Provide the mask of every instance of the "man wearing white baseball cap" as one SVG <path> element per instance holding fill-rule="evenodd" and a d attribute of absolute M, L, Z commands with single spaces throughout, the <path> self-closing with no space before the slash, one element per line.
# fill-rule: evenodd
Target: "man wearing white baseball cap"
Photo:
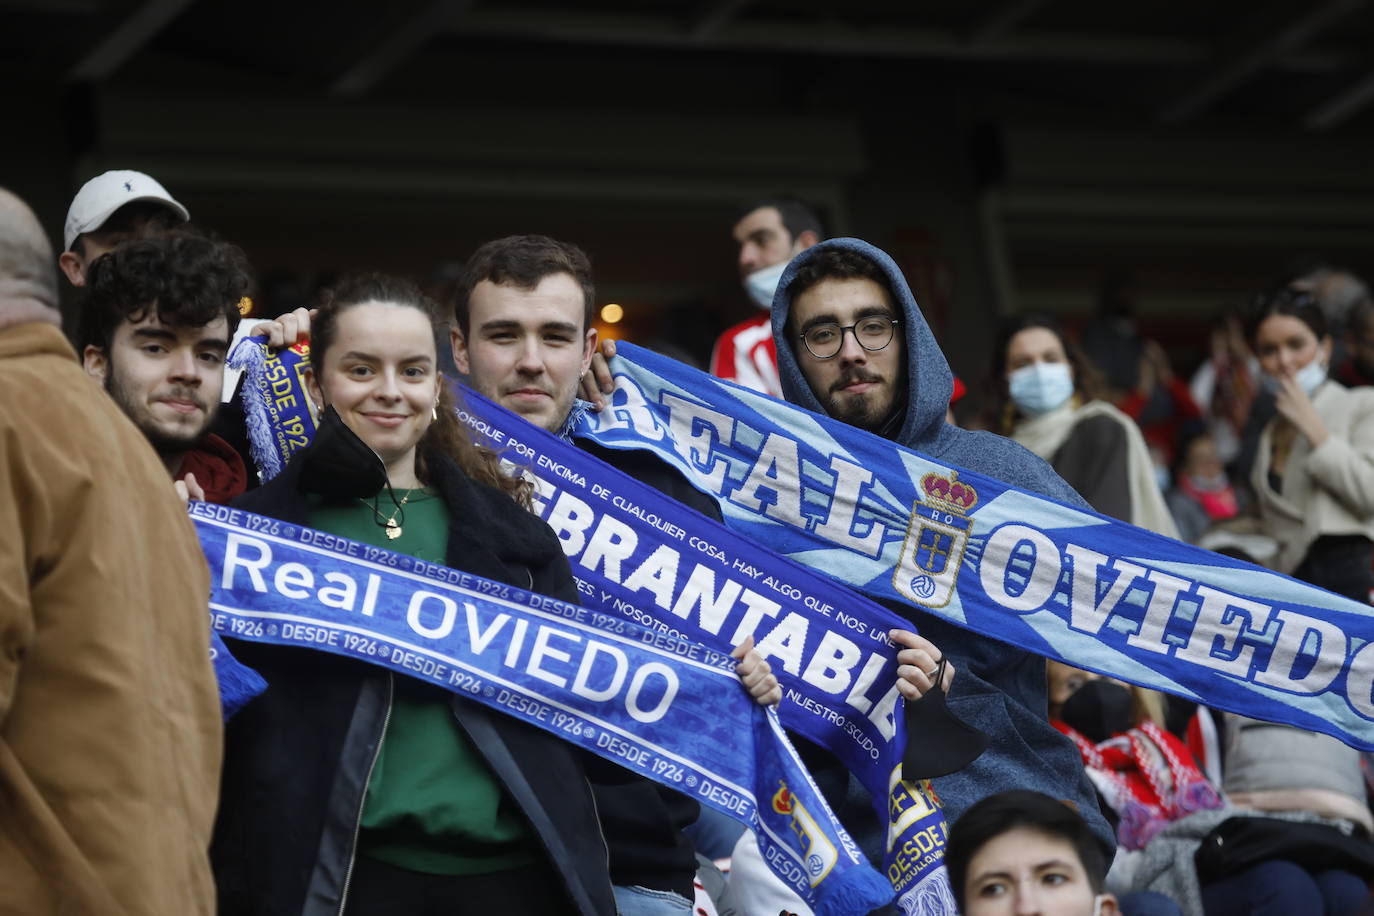
<path fill-rule="evenodd" d="M 175 225 L 189 220 L 189 211 L 157 181 L 145 173 L 131 170 L 110 170 L 87 181 L 75 196 L 68 211 L 64 227 L 64 251 L 59 258 L 59 266 L 73 286 L 84 287 L 86 271 L 93 261 L 126 240 L 160 234 Z"/>

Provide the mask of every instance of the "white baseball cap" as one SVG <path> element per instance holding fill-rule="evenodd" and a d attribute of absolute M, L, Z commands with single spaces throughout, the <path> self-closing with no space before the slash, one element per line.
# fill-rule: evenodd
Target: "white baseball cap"
<path fill-rule="evenodd" d="M 64 226 L 65 250 L 70 250 L 77 236 L 99 229 L 114 212 L 124 205 L 137 201 L 151 201 L 163 204 L 178 215 L 182 221 L 190 220 L 189 211 L 171 196 L 161 184 L 147 174 L 131 170 L 110 170 L 87 181 L 78 192 L 71 203 Z"/>

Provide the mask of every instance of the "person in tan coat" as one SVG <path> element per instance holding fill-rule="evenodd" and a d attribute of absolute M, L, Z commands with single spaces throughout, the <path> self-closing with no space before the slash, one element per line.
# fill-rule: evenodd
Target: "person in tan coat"
<path fill-rule="evenodd" d="M 0 714 L 0 914 L 212 914 L 214 895 L 207 851 L 216 806 L 221 750 L 220 702 L 209 656 L 208 571 L 191 524 L 147 441 L 84 372 L 60 330 L 51 250 L 34 215 L 20 199 L 0 188 L 0 449 Z"/>

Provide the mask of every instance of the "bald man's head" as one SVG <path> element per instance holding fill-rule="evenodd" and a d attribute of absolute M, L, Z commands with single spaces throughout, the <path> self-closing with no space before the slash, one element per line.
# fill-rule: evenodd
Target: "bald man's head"
<path fill-rule="evenodd" d="M 0 324 L 7 325 L 24 321 L 43 320 L 58 323 L 56 274 L 52 264 L 52 249 L 40 224 L 33 212 L 24 201 L 4 188 L 0 188 Z"/>

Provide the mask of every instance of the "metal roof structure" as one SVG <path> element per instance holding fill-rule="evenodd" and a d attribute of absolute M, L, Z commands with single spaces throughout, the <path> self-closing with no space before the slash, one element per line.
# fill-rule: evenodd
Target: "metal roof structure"
<path fill-rule="evenodd" d="M 689 314 L 701 331 L 672 333 L 700 353 L 714 331 L 749 314 L 735 275 L 728 227 L 739 200 L 784 190 L 818 201 L 838 232 L 862 235 L 895 251 L 958 364 L 973 356 L 995 313 L 1036 307 L 1083 315 L 1105 270 L 1133 269 L 1141 279 L 1143 310 L 1169 327 L 1192 328 L 1302 253 L 1374 271 L 1374 0 L 1158 0 L 1109 4 L 1088 0 L 969 0 L 940 4 L 895 0 L 184 0 L 0 0 L 0 74 L 31 128 L 32 148 L 2 150 L 11 178 L 54 227 L 79 181 L 105 167 L 139 167 L 162 179 L 202 219 L 244 245 L 262 270 L 296 269 L 317 277 L 362 264 L 419 275 L 498 234 L 538 230 L 578 241 L 592 253 L 606 296 L 629 305 L 627 322 L 644 313 Z"/>
<path fill-rule="evenodd" d="M 949 5 L 890 0 L 421 0 L 309 2 L 194 0 L 0 0 L 0 56 L 5 71 L 75 84 L 134 82 L 174 69 L 183 85 L 207 88 L 226 81 L 350 97 L 435 92 L 434 78 L 456 62 L 461 74 L 517 56 L 532 76 L 567 73 L 572 89 L 597 81 L 568 74 L 575 65 L 605 72 L 608 59 L 639 72 L 621 78 L 700 102 L 729 102 L 730 88 L 710 79 L 666 79 L 694 68 L 774 65 L 799 76 L 801 97 L 844 72 L 879 79 L 900 73 L 962 87 L 989 106 L 1101 109 L 1102 117 L 1129 123 L 1174 125 L 1213 121 L 1240 121 L 1315 131 L 1374 128 L 1374 7 L 1366 0 L 1302 0 L 1118 3 L 1083 0 L 967 0 Z M 526 76 L 488 71 L 483 92 L 530 85 Z M 736 88 L 744 105 L 750 91 L 792 96 L 797 89 L 766 85 Z"/>

